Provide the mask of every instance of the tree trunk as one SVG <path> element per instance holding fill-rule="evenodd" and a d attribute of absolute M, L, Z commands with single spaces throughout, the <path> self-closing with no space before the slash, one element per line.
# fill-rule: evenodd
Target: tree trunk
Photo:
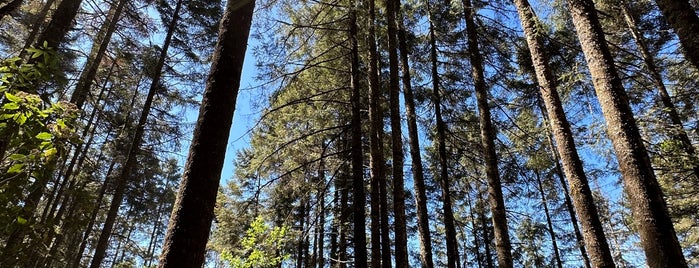
<path fill-rule="evenodd" d="M 506 213 L 498 167 L 498 161 L 495 148 L 495 142 L 496 134 L 492 124 L 490 109 L 488 103 L 488 94 L 487 87 L 485 82 L 483 60 L 479 50 L 478 39 L 475 21 L 475 16 L 476 12 L 471 4 L 471 0 L 462 0 L 464 11 L 466 26 L 469 58 L 472 66 L 472 74 L 479 113 L 479 117 L 481 136 L 481 141 L 483 148 L 483 153 L 485 160 L 485 167 L 488 184 L 489 202 L 492 213 L 492 217 L 498 262 L 500 268 L 512 268 L 513 264 L 510 241 L 507 222 Z"/>
<path fill-rule="evenodd" d="M 548 60 L 541 35 L 538 35 L 537 20 L 528 0 L 514 0 L 517 8 L 528 45 L 541 95 L 546 108 L 548 120 L 556 142 L 557 150 L 561 156 L 564 171 L 569 183 L 577 214 L 580 218 L 585 242 L 589 252 L 589 256 L 594 267 L 613 267 L 614 263 L 603 230 L 588 181 L 583 169 L 582 163 L 578 155 L 571 130 L 555 85 L 555 79 L 552 72 L 548 67 Z"/>
<path fill-rule="evenodd" d="M 119 0 L 118 3 L 112 5 L 104 25 L 108 25 L 103 34 L 99 34 L 95 39 L 93 46 L 94 55 L 90 52 L 90 57 L 86 63 L 85 68 L 79 77 L 78 82 L 71 97 L 70 102 L 76 105 L 78 109 L 82 109 L 83 105 L 87 98 L 94 79 L 111 40 L 112 35 L 116 29 L 125 5 L 129 1 L 125 0 Z M 99 46 L 95 46 L 98 42 Z"/>
<path fill-rule="evenodd" d="M 240 83 L 242 68 L 255 4 L 254 0 L 246 1 L 228 1 L 219 30 L 219 39 L 215 47 L 212 63 L 190 149 L 181 184 L 171 216 L 164 244 L 159 267 L 200 267 L 204 261 L 206 246 L 210 230 L 223 163 Z"/>
<path fill-rule="evenodd" d="M 578 247 L 585 266 L 585 268 L 591 268 L 590 259 L 585 247 L 585 242 L 579 227 L 578 220 L 568 188 L 568 185 L 565 180 L 563 169 L 559 161 L 559 157 L 552 139 L 552 132 L 550 128 L 547 128 L 547 141 L 550 149 L 550 153 L 553 159 L 555 166 L 555 173 L 559 180 L 560 186 L 563 190 L 564 200 L 566 206 L 577 242 Z M 540 101 L 539 105 L 543 115 L 544 124 L 549 125 L 548 120 L 549 121 L 542 103 Z"/>
<path fill-rule="evenodd" d="M 433 101 L 435 113 L 437 133 L 436 140 L 438 148 L 440 177 L 442 189 L 443 207 L 446 242 L 447 254 L 447 266 L 450 268 L 456 268 L 459 256 L 458 243 L 456 240 L 456 231 L 451 198 L 450 182 L 448 170 L 448 162 L 446 148 L 446 125 L 443 120 L 441 112 L 440 81 L 438 70 L 438 58 L 436 44 L 436 38 L 433 24 L 431 14 L 428 12 L 429 27 L 431 69 L 433 92 Z M 432 9 L 428 5 L 428 11 Z"/>
<path fill-rule="evenodd" d="M 406 35 L 403 23 L 403 18 L 400 7 L 399 1 L 396 8 L 398 29 L 398 41 L 400 52 L 400 56 L 403 73 L 402 79 L 403 85 L 405 106 L 407 118 L 409 142 L 412 167 L 413 180 L 415 191 L 415 196 L 417 215 L 418 234 L 420 245 L 420 259 L 422 264 L 422 268 L 434 268 L 433 261 L 431 236 L 429 228 L 429 219 L 426 201 L 427 200 L 421 154 L 421 148 L 419 142 L 419 136 L 417 124 L 417 118 L 415 110 L 415 102 L 411 85 L 410 68 L 408 58 L 409 53 L 406 41 Z"/>
<path fill-rule="evenodd" d="M 39 36 L 36 42 L 37 46 L 42 46 L 43 42 L 47 42 L 48 46 L 56 50 L 63 45 L 63 43 L 70 30 L 74 20 L 80 8 L 82 0 L 62 0 L 53 14 L 51 20 L 47 26 Z"/>
<path fill-rule="evenodd" d="M 563 268 L 559 250 L 557 240 L 553 226 L 552 221 L 547 202 L 548 202 L 546 195 L 543 188 L 543 184 L 540 177 L 539 170 L 534 170 L 537 184 L 537 188 L 539 192 L 544 210 L 544 213 L 546 218 L 548 230 L 552 243 L 552 247 L 554 255 L 556 262 L 556 266 L 559 268 Z"/>
<path fill-rule="evenodd" d="M 31 27 L 31 31 L 30 31 L 23 47 L 20 53 L 24 53 L 25 50 L 35 43 L 36 37 L 39 33 L 41 27 L 44 23 L 46 19 L 48 13 L 52 6 L 56 0 L 47 0 L 42 8 L 36 16 L 36 19 Z"/>
<path fill-rule="evenodd" d="M 393 197 L 395 249 L 395 263 L 397 268 L 405 267 L 409 267 L 408 259 L 405 205 L 404 175 L 403 171 L 404 159 L 400 107 L 400 102 L 399 98 L 400 92 L 398 48 L 396 12 L 400 0 L 386 0 L 388 28 L 389 70 L 389 100 L 390 106 L 391 128 L 392 147 Z"/>
<path fill-rule="evenodd" d="M 366 233 L 365 230 L 365 195 L 362 144 L 361 117 L 361 95 L 359 85 L 359 59 L 357 35 L 357 8 L 356 1 L 350 1 L 349 28 L 348 37 L 350 42 L 351 78 L 351 129 L 351 154 L 353 202 L 352 206 L 354 231 L 353 241 L 354 245 L 354 263 L 355 267 L 367 267 Z M 344 241 L 341 236 L 345 232 L 341 233 L 340 252 L 341 259 L 345 258 Z"/>
<path fill-rule="evenodd" d="M 669 117 L 673 127 L 671 136 L 676 140 L 680 141 L 683 149 L 693 161 L 694 164 L 692 169 L 695 177 L 699 179 L 699 163 L 696 158 L 697 158 L 696 152 L 683 126 L 683 123 L 677 110 L 671 98 L 665 85 L 660 71 L 655 63 L 655 61 L 648 48 L 644 36 L 636 29 L 636 20 L 626 1 L 620 1 L 620 6 L 621 10 L 630 32 L 636 43 L 639 51 L 649 73 L 658 90 L 659 97 Z"/>
<path fill-rule="evenodd" d="M 686 58 L 689 62 L 693 64 L 695 68 L 699 69 L 699 18 L 692 7 L 687 0 L 655 0 L 663 15 L 674 30 L 678 37 Z"/>
<path fill-rule="evenodd" d="M 619 163 L 619 168 L 625 184 L 625 188 L 632 208 L 633 218 L 639 231 L 642 245 L 646 252 L 647 262 L 650 267 L 688 267 L 686 263 L 671 220 L 669 216 L 666 203 L 657 180 L 654 174 L 646 151 L 621 81 L 618 75 L 592 0 L 569 0 L 568 4 L 573 20 L 592 78 L 596 94 L 600 102 L 607 124 L 607 133 L 610 138 Z"/>
<path fill-rule="evenodd" d="M 105 222 L 96 247 L 96 251 L 90 266 L 92 268 L 96 268 L 100 267 L 111 236 L 111 232 L 127 186 L 137 166 L 136 159 L 139 153 L 148 118 L 155 95 L 161 86 L 160 80 L 174 32 L 176 29 L 183 0 L 178 0 L 174 11 L 172 20 L 168 26 L 168 31 L 160 54 L 146 99 L 128 152 L 127 159 L 116 181 L 116 185 L 115 190 Z"/>
<path fill-rule="evenodd" d="M 383 153 L 383 126 L 384 112 L 381 105 L 381 87 L 378 74 L 378 55 L 376 41 L 376 35 L 375 0 L 369 0 L 368 4 L 369 12 L 368 40 L 369 60 L 368 70 L 369 84 L 369 106 L 370 158 L 370 213 L 371 223 L 370 227 L 371 233 L 371 268 L 377 268 L 381 267 L 382 254 L 381 247 L 381 213 L 384 208 L 381 207 L 381 190 L 380 181 L 384 180 L 385 176 L 385 159 Z"/>

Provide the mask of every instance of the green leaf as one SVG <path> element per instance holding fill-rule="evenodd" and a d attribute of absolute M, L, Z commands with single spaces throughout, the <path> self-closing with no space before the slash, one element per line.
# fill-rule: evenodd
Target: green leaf
<path fill-rule="evenodd" d="M 9 102 L 11 103 L 7 103 L 2 106 L 3 109 L 11 110 L 15 110 L 19 109 L 19 104 L 18 104 L 15 102 Z"/>
<path fill-rule="evenodd" d="M 50 133 L 46 132 L 42 132 L 36 135 L 37 140 L 38 139 L 43 140 L 51 140 L 53 137 L 54 136 Z"/>
<path fill-rule="evenodd" d="M 15 164 L 10 167 L 7 171 L 7 173 L 11 174 L 16 173 L 18 173 L 22 172 L 23 168 L 24 168 L 25 164 L 18 163 L 20 164 Z"/>
<path fill-rule="evenodd" d="M 9 101 L 16 102 L 20 102 L 21 100 L 22 99 L 8 92 L 5 92 L 5 96 Z"/>
<path fill-rule="evenodd" d="M 21 225 L 26 225 L 27 223 L 27 219 L 22 218 L 24 217 L 18 216 L 17 219 L 17 223 Z"/>
<path fill-rule="evenodd" d="M 51 148 L 49 149 L 44 152 L 44 156 L 47 158 L 51 158 L 53 156 L 57 154 L 57 149 L 55 148 Z"/>
<path fill-rule="evenodd" d="M 9 156 L 9 159 L 15 161 L 20 161 L 26 159 L 27 156 L 22 154 L 13 154 Z"/>

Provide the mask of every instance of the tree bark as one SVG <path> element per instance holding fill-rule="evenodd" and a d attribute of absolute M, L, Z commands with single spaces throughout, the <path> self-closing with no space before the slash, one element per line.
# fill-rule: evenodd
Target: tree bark
<path fill-rule="evenodd" d="M 592 0 L 569 0 L 568 5 L 592 78 L 593 84 L 607 124 L 607 133 L 610 138 L 619 163 L 619 168 L 622 175 L 631 206 L 634 220 L 638 229 L 649 267 L 688 267 L 683 255 L 659 185 L 654 173 L 626 95 L 621 80 L 618 75 Z"/>
<path fill-rule="evenodd" d="M 432 244 L 429 226 L 429 219 L 426 201 L 427 200 L 424 173 L 422 163 L 421 152 L 415 107 L 415 102 L 411 82 L 410 69 L 408 57 L 409 53 L 406 41 L 406 35 L 403 23 L 403 18 L 400 7 L 399 1 L 396 8 L 398 29 L 398 41 L 400 52 L 401 65 L 403 72 L 402 80 L 403 84 L 405 108 L 407 117 L 409 141 L 415 197 L 417 216 L 418 233 L 420 245 L 420 259 L 422 264 L 422 268 L 433 268 Z"/>
<path fill-rule="evenodd" d="M 686 58 L 692 64 L 699 70 L 699 18 L 692 7 L 687 0 L 655 0 L 663 15 L 674 30 L 678 37 Z"/>
<path fill-rule="evenodd" d="M 386 0 L 388 28 L 389 70 L 389 97 L 391 122 L 393 189 L 395 252 L 395 267 L 409 267 L 408 258 L 405 204 L 404 175 L 403 171 L 404 159 L 399 94 L 400 96 L 399 66 L 397 36 L 397 28 L 396 14 L 399 0 Z"/>
<path fill-rule="evenodd" d="M 239 88 L 243 63 L 255 4 L 255 0 L 228 1 L 219 30 L 219 39 L 215 47 L 212 64 L 202 102 L 182 180 L 172 212 L 164 244 L 159 267 L 200 267 L 204 261 L 206 245 L 210 230 L 219 182 Z"/>
<path fill-rule="evenodd" d="M 636 43 L 642 58 L 650 75 L 657 88 L 660 99 L 664 107 L 664 111 L 668 114 L 670 121 L 674 128 L 672 131 L 671 137 L 681 142 L 682 148 L 695 163 L 692 169 L 695 177 L 699 179 L 699 162 L 697 162 L 697 155 L 689 137 L 683 126 L 683 123 L 677 110 L 671 98 L 665 85 L 661 74 L 652 55 L 649 50 L 644 37 L 637 29 L 636 23 L 636 19 L 629 7 L 627 1 L 620 1 L 620 6 L 621 10 L 630 32 Z"/>
<path fill-rule="evenodd" d="M 544 210 L 545 215 L 547 223 L 547 230 L 549 233 L 551 240 L 552 246 L 557 268 L 563 268 L 557 241 L 556 235 L 554 230 L 550 213 L 548 206 L 548 200 L 544 191 L 543 184 L 538 170 L 534 170 L 537 184 L 537 188 L 539 192 Z"/>
<path fill-rule="evenodd" d="M 365 221 L 365 206 L 366 200 L 364 182 L 363 156 L 362 149 L 361 106 L 361 92 L 359 86 L 359 57 L 357 35 L 358 35 L 357 22 L 357 5 L 355 1 L 350 0 L 349 28 L 348 37 L 350 42 L 351 78 L 350 82 L 351 88 L 351 126 L 352 130 L 351 137 L 351 154 L 353 201 L 352 207 L 353 213 L 354 237 L 353 236 L 354 250 L 354 263 L 355 267 L 367 267 L 367 259 Z M 345 250 L 343 244 L 345 243 L 341 236 L 339 257 L 344 260 Z"/>
<path fill-rule="evenodd" d="M 464 11 L 466 26 L 469 59 L 470 59 L 479 115 L 481 139 L 485 161 L 485 167 L 488 184 L 488 193 L 494 230 L 494 235 L 499 267 L 504 268 L 512 268 L 513 264 L 510 241 L 507 222 L 506 213 L 498 167 L 498 161 L 495 148 L 495 142 L 496 134 L 492 125 L 492 121 L 488 101 L 488 90 L 485 82 L 483 60 L 479 50 L 477 31 L 475 21 L 475 11 L 470 0 L 462 0 Z"/>
<path fill-rule="evenodd" d="M 37 46 L 42 46 L 43 42 L 47 42 L 48 46 L 56 50 L 58 50 L 65 40 L 76 16 L 80 8 L 82 0 L 62 0 L 53 14 L 51 20 L 47 26 L 39 36 L 36 42 Z"/>
<path fill-rule="evenodd" d="M 20 7 L 23 1 L 24 0 L 14 0 L 9 3 L 6 4 L 0 8 L 0 22 L 6 16 L 11 14 L 12 13 Z"/>
<path fill-rule="evenodd" d="M 611 254 L 586 176 L 573 139 L 573 135 L 556 88 L 555 79 L 552 72 L 548 67 L 548 58 L 545 52 L 544 43 L 536 25 L 538 20 L 527 0 L 514 0 L 517 8 L 528 45 L 540 92 L 546 109 L 548 120 L 556 142 L 557 150 L 561 156 L 564 171 L 570 185 L 575 208 L 581 222 L 584 238 L 593 267 L 613 267 L 614 263 Z"/>

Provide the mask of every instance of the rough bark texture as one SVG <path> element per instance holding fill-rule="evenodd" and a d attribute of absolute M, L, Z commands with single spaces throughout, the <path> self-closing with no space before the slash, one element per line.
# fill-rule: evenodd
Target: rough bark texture
<path fill-rule="evenodd" d="M 99 42 L 95 53 L 88 61 L 85 68 L 81 74 L 77 84 L 71 97 L 70 102 L 76 105 L 78 109 L 82 109 L 83 105 L 87 98 L 94 79 L 97 73 L 100 64 L 105 54 L 113 34 L 116 29 L 124 7 L 128 1 L 126 0 L 120 0 L 117 4 L 112 6 L 110 10 L 109 15 L 104 25 L 108 25 L 103 35 L 98 35 L 98 38 L 95 39 L 95 43 Z M 97 39 L 101 36 L 101 40 Z"/>
<path fill-rule="evenodd" d="M 649 158 L 642 141 L 639 131 L 628 102 L 628 98 L 618 75 L 592 0 L 569 0 L 568 5 L 578 37 L 590 71 L 596 94 L 600 102 L 607 126 L 607 133 L 611 140 L 618 162 L 632 210 L 634 222 L 640 234 L 641 243 L 645 251 L 649 267 L 687 267 L 686 263 L 671 220 L 669 216 L 666 203 L 657 180 L 653 172 Z"/>
<path fill-rule="evenodd" d="M 364 182 L 363 155 L 362 150 L 361 105 L 361 92 L 359 86 L 359 57 L 357 35 L 357 9 L 356 2 L 353 0 L 350 3 L 351 8 L 349 16 L 349 37 L 351 49 L 350 55 L 351 63 L 351 87 L 352 91 L 351 98 L 352 120 L 351 118 L 352 131 L 351 142 L 353 205 L 352 204 L 353 213 L 354 237 L 353 235 L 354 251 L 354 267 L 367 267 L 366 231 L 365 230 L 365 206 L 366 200 Z M 340 260 L 344 259 L 345 250 L 342 231 L 340 245 Z M 344 263 L 339 266 L 345 267 Z"/>
<path fill-rule="evenodd" d="M 393 190 L 395 251 L 395 267 L 399 268 L 404 267 L 409 267 L 408 258 L 405 204 L 404 175 L 403 171 L 404 161 L 400 107 L 400 102 L 399 98 L 400 92 L 398 48 L 397 39 L 396 10 L 400 0 L 386 0 L 388 28 L 389 62 L 389 94 L 391 125 L 392 151 Z"/>
<path fill-rule="evenodd" d="M 432 83 L 433 89 L 433 102 L 435 110 L 435 114 L 437 133 L 436 141 L 438 146 L 439 166 L 442 191 L 443 207 L 446 245 L 447 251 L 447 268 L 456 268 L 459 257 L 458 243 L 456 240 L 456 231 L 451 200 L 451 195 L 450 182 L 448 170 L 448 162 L 446 148 L 446 125 L 442 118 L 441 111 L 440 81 L 438 71 L 438 58 L 436 44 L 436 38 L 431 15 L 428 13 L 429 22 L 430 54 Z M 431 8 L 428 5 L 428 10 Z"/>
<path fill-rule="evenodd" d="M 699 178 L 699 163 L 696 158 L 696 152 L 683 126 L 683 123 L 677 110 L 672 100 L 665 85 L 661 74 L 652 55 L 649 50 L 644 37 L 637 29 L 635 16 L 626 1 L 620 1 L 620 7 L 626 23 L 637 45 L 639 51 L 649 73 L 658 90 L 658 94 L 673 127 L 673 138 L 681 142 L 682 148 L 689 157 L 697 163 L 692 169 L 695 177 Z"/>
<path fill-rule="evenodd" d="M 487 87 L 485 82 L 483 60 L 479 50 L 478 39 L 475 21 L 475 12 L 470 0 L 462 0 L 465 12 L 464 11 L 466 25 L 469 57 L 471 63 L 472 73 L 477 101 L 481 134 L 481 140 L 485 162 L 486 175 L 488 183 L 488 193 L 494 230 L 494 235 L 499 267 L 504 268 L 509 268 L 513 267 L 513 263 L 504 202 L 501 183 L 498 168 L 497 157 L 495 149 L 495 142 L 496 134 L 492 124 L 491 116 L 488 101 L 488 94 Z"/>
<path fill-rule="evenodd" d="M 204 261 L 206 246 L 213 217 L 213 212 L 236 102 L 251 23 L 255 4 L 255 0 L 243 0 L 241 1 L 228 1 L 219 29 L 218 39 L 212 59 L 212 65 L 208 76 L 200 110 L 182 180 L 174 205 L 164 243 L 159 267 L 201 267 Z"/>
<path fill-rule="evenodd" d="M 614 263 L 611 254 L 586 176 L 573 139 L 573 135 L 556 88 L 554 76 L 548 66 L 548 60 L 545 50 L 543 41 L 537 30 L 537 20 L 528 0 L 514 0 L 517 8 L 528 45 L 540 92 L 545 105 L 549 124 L 556 142 L 557 150 L 561 157 L 565 174 L 571 189 L 572 198 L 582 226 L 584 238 L 593 267 L 613 267 Z"/>
<path fill-rule="evenodd" d="M 402 15 L 399 2 L 396 8 L 398 29 L 398 41 L 400 52 L 401 66 L 403 70 L 402 83 L 403 81 L 404 98 L 408 127 L 408 132 L 412 169 L 417 215 L 418 234 L 420 245 L 420 257 L 422 268 L 434 268 L 433 261 L 431 236 L 429 228 L 429 219 L 426 201 L 427 200 L 419 139 L 419 135 L 417 125 L 417 118 L 415 110 L 415 102 L 411 84 L 410 69 L 408 57 L 409 53 L 407 47 Z"/>
<path fill-rule="evenodd" d="M 699 18 L 695 12 L 695 10 L 687 0 L 655 0 L 662 13 L 676 33 L 679 39 L 687 60 L 691 62 L 699 70 Z"/>

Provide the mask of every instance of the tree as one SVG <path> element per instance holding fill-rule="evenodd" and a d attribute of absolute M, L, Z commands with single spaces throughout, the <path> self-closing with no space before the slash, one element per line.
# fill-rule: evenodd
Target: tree
<path fill-rule="evenodd" d="M 556 88 L 555 79 L 552 72 L 548 67 L 548 58 L 546 54 L 540 28 L 537 25 L 538 20 L 527 0 L 515 0 L 514 2 L 517 8 L 526 39 L 539 86 L 540 93 L 544 102 L 550 125 L 562 163 L 563 170 L 569 183 L 577 215 L 582 225 L 585 244 L 593 266 L 598 267 L 612 267 L 614 264 L 594 202 L 587 178 L 584 172 L 581 160 L 578 155 L 572 132 Z"/>
<path fill-rule="evenodd" d="M 687 265 L 683 255 L 659 185 L 651 166 L 650 161 L 628 102 L 628 98 L 618 75 L 593 3 L 589 0 L 568 1 L 569 10 L 591 74 L 595 90 L 605 116 L 607 127 L 607 132 L 612 142 L 619 166 L 631 204 L 635 222 L 641 237 L 641 243 L 645 249 L 648 265 L 652 267 L 686 267 Z"/>
<path fill-rule="evenodd" d="M 675 31 L 679 39 L 687 60 L 693 64 L 695 68 L 699 69 L 699 18 L 696 13 L 694 8 L 690 5 L 689 1 L 683 0 L 656 0 L 656 2 L 664 16 Z"/>
<path fill-rule="evenodd" d="M 169 223 L 159 267 L 173 267 L 177 266 L 200 267 L 204 260 L 206 243 L 210 229 L 217 190 L 236 101 L 242 68 L 255 2 L 251 0 L 242 3 L 234 1 L 228 1 L 219 29 L 219 39 L 216 45 L 204 95 L 181 184 Z"/>

